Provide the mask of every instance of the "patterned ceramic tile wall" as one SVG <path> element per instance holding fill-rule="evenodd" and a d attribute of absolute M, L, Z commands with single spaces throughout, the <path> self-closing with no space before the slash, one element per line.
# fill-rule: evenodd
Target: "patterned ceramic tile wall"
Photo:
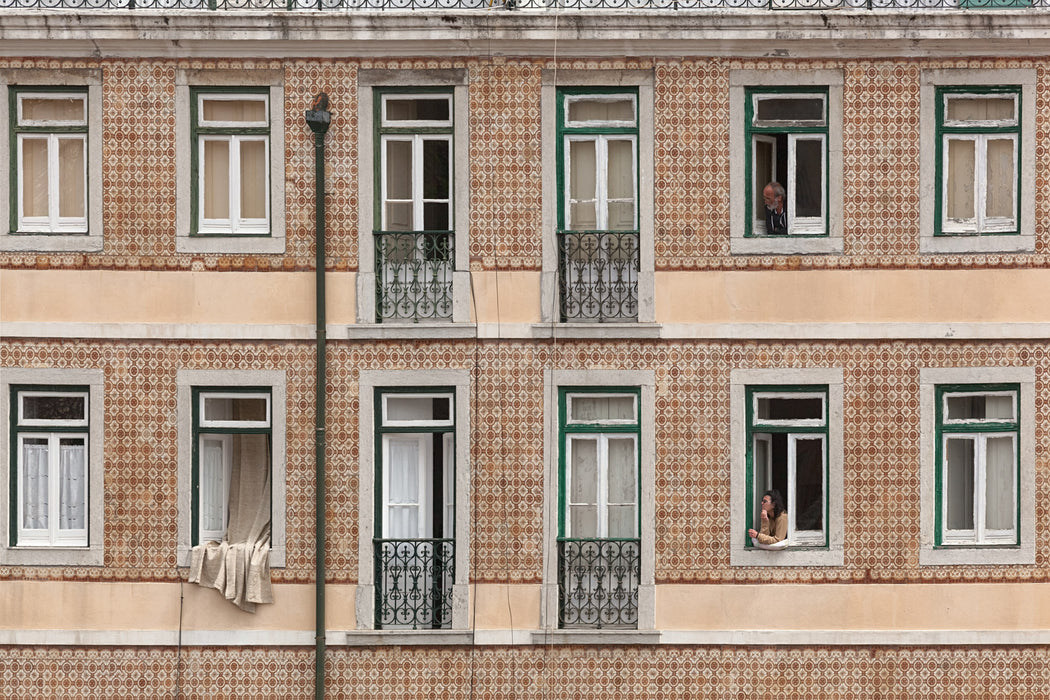
<path fill-rule="evenodd" d="M 729 256 L 728 77 L 730 69 L 836 69 L 844 72 L 844 206 L 845 256 L 806 256 L 807 267 L 1040 267 L 1048 264 L 1050 148 L 1036 148 L 1036 254 L 918 256 L 918 96 L 920 71 L 925 68 L 1035 68 L 1037 72 L 1037 144 L 1050 140 L 1046 108 L 1050 89 L 1046 62 L 1032 59 L 805 61 L 710 58 L 702 60 L 533 60 L 484 56 L 467 59 L 122 60 L 0 59 L 0 67 L 103 69 L 103 127 L 105 250 L 100 254 L 0 254 L 0 267 L 151 269 L 288 270 L 313 268 L 314 189 L 312 136 L 303 121 L 302 112 L 319 90 L 330 92 L 333 122 L 327 139 L 327 212 L 329 269 L 357 269 L 357 207 L 357 191 L 357 166 L 357 144 L 356 79 L 358 68 L 468 68 L 470 87 L 471 265 L 476 269 L 540 269 L 542 236 L 541 203 L 540 69 L 583 70 L 647 69 L 655 73 L 655 249 L 657 270 L 793 267 L 802 264 L 798 257 Z M 286 154 L 287 252 L 283 255 L 181 255 L 174 252 L 175 197 L 174 80 L 178 68 L 239 70 L 258 69 L 284 70 L 286 78 Z"/>
<path fill-rule="evenodd" d="M 568 342 L 548 343 L 355 343 L 331 342 L 328 419 L 329 575 L 334 583 L 357 580 L 358 370 L 367 369 L 478 368 L 476 396 L 471 405 L 476 564 L 471 577 L 483 581 L 538 582 L 542 575 L 543 451 L 543 412 L 556 409 L 543 396 L 543 369 L 654 369 L 656 377 L 656 577 L 658 582 L 857 581 L 894 582 L 999 580 L 1043 581 L 1050 577 L 1050 540 L 1038 538 L 1035 566 L 983 567 L 918 567 L 919 492 L 918 377 L 919 367 L 1034 366 L 1039 377 L 1050 377 L 1050 355 L 1044 343 L 717 343 L 685 342 L 631 343 Z M 0 350 L 0 366 L 104 368 L 106 387 L 106 561 L 102 569 L 0 568 L 0 579 L 75 578 L 102 580 L 174 580 L 176 461 L 175 373 L 179 369 L 285 369 L 288 373 L 288 567 L 273 574 L 276 581 L 310 581 L 313 573 L 313 344 L 7 342 Z M 846 519 L 844 567 L 828 569 L 754 569 L 729 567 L 729 372 L 733 367 L 842 367 L 844 371 L 845 512 L 870 514 Z M 1036 490 L 1044 492 L 1050 451 L 1050 388 L 1037 382 Z M 1050 504 L 1037 500 L 1036 523 L 1050 520 Z"/>
<path fill-rule="evenodd" d="M 326 659 L 326 697 L 354 700 L 420 700 L 464 698 L 518 700 L 713 700 L 747 698 L 836 698 L 842 700 L 937 698 L 1044 698 L 1050 686 L 1050 650 L 1046 647 L 854 647 L 602 647 L 497 647 L 457 648 L 420 647 L 328 648 Z M 0 696 L 13 699 L 78 698 L 183 698 L 307 698 L 313 694 L 313 649 L 185 648 L 180 652 L 174 648 L 64 648 L 0 647 Z"/>

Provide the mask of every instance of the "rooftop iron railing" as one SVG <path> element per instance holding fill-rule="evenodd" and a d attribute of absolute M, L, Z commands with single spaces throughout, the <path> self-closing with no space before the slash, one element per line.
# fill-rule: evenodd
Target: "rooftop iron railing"
<path fill-rule="evenodd" d="M 140 10 L 215 10 L 222 11 L 257 10 L 271 11 L 282 10 L 361 10 L 365 11 L 448 10 L 587 10 L 601 9 L 622 10 L 832 10 L 964 10 L 1043 9 L 1050 8 L 1050 0 L 0 0 L 0 9 L 74 9 L 78 10 L 111 9 Z"/>
<path fill-rule="evenodd" d="M 376 629 L 447 629 L 451 627 L 452 611 L 452 593 L 455 574 L 455 542 L 451 539 L 374 539 L 374 550 L 376 583 L 375 590 Z"/>
<path fill-rule="evenodd" d="M 607 629 L 612 628 L 635 629 L 638 623 L 638 595 L 640 576 L 640 541 L 636 539 L 558 539 L 559 567 L 559 624 L 561 628 Z"/>

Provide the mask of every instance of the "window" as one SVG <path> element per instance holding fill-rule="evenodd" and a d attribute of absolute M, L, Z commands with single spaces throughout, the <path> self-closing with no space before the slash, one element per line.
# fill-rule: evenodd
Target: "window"
<path fill-rule="evenodd" d="M 442 327 L 448 323 L 470 323 L 469 245 L 470 241 L 469 106 L 466 69 L 387 70 L 365 69 L 358 71 L 357 111 L 359 143 L 372 145 L 358 151 L 358 169 L 373 176 L 358 178 L 358 201 L 372 204 L 358 209 L 357 323 L 377 323 L 403 327 L 384 330 L 407 337 L 454 332 Z"/>
<path fill-rule="evenodd" d="M 430 634 L 435 630 L 467 630 L 469 617 L 470 453 L 469 370 L 432 369 L 425 371 L 399 370 L 361 370 L 359 380 L 360 400 L 358 485 L 360 502 L 358 584 L 355 595 L 358 628 L 392 630 L 397 634 L 413 633 Z"/>
<path fill-rule="evenodd" d="M 195 548 L 207 548 L 211 542 L 254 546 L 258 552 L 269 542 L 268 566 L 285 567 L 286 382 L 284 371 L 228 370 L 178 370 L 177 375 L 177 404 L 179 427 L 179 473 L 178 561 L 180 566 L 190 566 Z"/>
<path fill-rule="evenodd" d="M 639 412 L 640 392 L 637 388 L 618 389 L 568 388 L 562 387 L 559 396 L 561 466 L 559 482 L 560 503 L 559 554 L 560 628 L 634 628 L 638 621 L 638 587 L 640 576 L 639 472 L 640 468 Z"/>
<path fill-rule="evenodd" d="M 220 92 L 198 88 L 191 91 L 191 116 L 194 132 L 194 217 L 195 234 L 265 235 L 269 233 L 269 92 Z"/>
<path fill-rule="evenodd" d="M 453 213 L 453 95 L 448 89 L 437 92 L 410 92 L 376 89 L 377 137 L 380 188 L 376 216 L 380 228 L 375 232 L 376 270 L 376 321 L 393 320 L 451 320 L 453 304 L 454 236 Z"/>
<path fill-rule="evenodd" d="M 455 576 L 455 458 L 454 391 L 449 388 L 430 393 L 418 393 L 414 390 L 376 389 L 377 427 L 377 461 L 382 465 L 376 474 L 378 502 L 374 556 L 376 564 L 376 629 L 403 628 L 450 628 L 452 615 L 452 593 Z"/>
<path fill-rule="evenodd" d="M 10 565 L 72 565 L 97 566 L 103 563 L 102 371 L 92 370 L 36 370 L 5 368 L 0 371 L 0 392 L 3 396 L 2 419 L 7 426 L 0 444 L 0 452 L 9 456 L 8 477 L 3 480 L 5 513 L 1 514 L 4 533 L 0 562 Z"/>
<path fill-rule="evenodd" d="M 176 250 L 181 253 L 258 254 L 283 253 L 285 249 L 284 104 L 284 72 L 279 70 L 176 70 L 175 112 L 176 132 Z"/>
<path fill-rule="evenodd" d="M 558 153 L 560 192 L 558 219 L 561 312 L 563 321 L 594 321 L 637 320 L 638 314 L 639 233 L 638 222 L 638 89 L 561 88 L 558 92 Z"/>
<path fill-rule="evenodd" d="M 828 70 L 804 71 L 768 71 L 734 70 L 730 71 L 730 111 L 731 251 L 735 254 L 774 254 L 841 253 L 843 249 L 841 213 L 842 71 Z M 784 193 L 772 212 L 766 207 L 776 201 L 764 191 L 770 184 L 775 194 Z"/>
<path fill-rule="evenodd" d="M 1034 400 L 1034 373 L 1026 368 L 983 368 L 975 369 L 927 369 L 921 370 L 923 435 L 923 536 L 919 562 L 923 564 L 1034 563 L 1032 520 L 1034 513 L 1032 435 Z"/>
<path fill-rule="evenodd" d="M 735 566 L 841 566 L 843 562 L 843 397 L 842 369 L 780 368 L 733 370 L 730 379 L 732 423 L 731 432 L 731 473 L 732 519 L 730 525 L 731 564 Z M 748 529 L 761 530 L 761 498 L 767 491 L 776 489 L 784 497 L 788 523 L 786 543 L 772 550 L 756 545 L 748 535 Z"/>
<path fill-rule="evenodd" d="M 924 70 L 921 75 L 920 130 L 921 151 L 920 250 L 926 253 L 1024 252 L 1034 250 L 1034 166 L 1033 162 L 1035 117 L 1031 101 L 1035 99 L 1035 72 L 1031 70 L 951 70 Z"/>
<path fill-rule="evenodd" d="M 102 249 L 101 185 L 101 73 L 97 70 L 70 70 L 0 69 L 0 88 L 4 94 L 0 102 L 0 122 L 9 126 L 9 134 L 0 141 L 0 171 L 7 173 L 9 186 L 0 202 L 0 250 L 19 251 L 98 251 Z"/>
<path fill-rule="evenodd" d="M 748 220 L 750 236 L 785 234 L 790 235 L 827 235 L 827 108 L 828 100 L 826 88 L 820 91 L 803 88 L 792 91 L 774 88 L 749 88 L 746 93 L 747 161 L 750 167 L 748 182 L 753 211 Z M 783 229 L 768 230 L 767 208 L 763 199 L 763 190 L 769 182 L 776 182 L 785 188 L 786 223 Z"/>
<path fill-rule="evenodd" d="M 210 542 L 258 540 L 268 537 L 270 518 L 270 490 L 272 441 L 271 396 L 268 388 L 210 389 L 194 388 L 196 462 L 194 474 L 192 508 L 194 515 L 193 545 Z"/>
<path fill-rule="evenodd" d="M 750 481 L 754 485 L 748 502 L 749 512 L 748 521 L 755 530 L 761 529 L 760 504 L 763 494 L 770 490 L 776 490 L 784 497 L 788 515 L 787 541 L 793 546 L 822 546 L 826 545 L 827 500 L 826 496 L 827 466 L 828 392 L 826 386 L 795 387 L 747 387 Z"/>

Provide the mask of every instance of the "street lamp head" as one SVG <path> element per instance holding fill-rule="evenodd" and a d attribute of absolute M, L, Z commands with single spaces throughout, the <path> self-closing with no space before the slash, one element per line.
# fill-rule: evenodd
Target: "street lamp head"
<path fill-rule="evenodd" d="M 325 134 L 329 127 L 331 119 L 331 113 L 328 109 L 329 99 L 326 93 L 320 92 L 314 99 L 310 108 L 305 113 L 305 118 L 308 125 L 315 134 Z"/>

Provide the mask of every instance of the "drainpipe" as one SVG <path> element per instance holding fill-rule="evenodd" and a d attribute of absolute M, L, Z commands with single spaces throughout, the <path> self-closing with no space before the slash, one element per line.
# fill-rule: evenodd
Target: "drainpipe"
<path fill-rule="evenodd" d="M 328 108 L 328 96 L 323 92 L 316 96 L 310 109 L 305 112 L 305 119 L 314 136 L 315 155 L 316 249 L 316 394 L 315 409 L 316 517 L 315 646 L 315 700 L 324 700 L 324 675 L 326 642 L 325 603 L 325 522 L 325 451 L 326 379 L 325 253 L 325 176 L 324 161 L 325 153 L 324 138 L 331 122 L 331 114 Z"/>

